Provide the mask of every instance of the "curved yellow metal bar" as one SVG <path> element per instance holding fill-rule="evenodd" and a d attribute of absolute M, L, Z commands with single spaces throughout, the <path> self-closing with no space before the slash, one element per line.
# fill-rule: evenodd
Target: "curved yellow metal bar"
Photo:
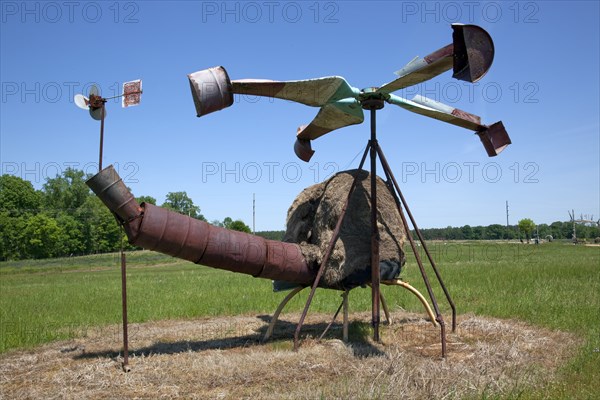
<path fill-rule="evenodd" d="M 274 327 L 278 319 L 280 314 L 289 301 L 297 294 L 306 287 L 296 287 L 284 298 L 277 308 L 272 318 L 268 328 L 263 338 L 263 341 L 267 341 L 271 336 L 273 332 Z"/>
<path fill-rule="evenodd" d="M 431 320 L 432 324 L 436 327 L 438 327 L 438 323 L 436 321 L 435 315 L 432 310 L 424 296 L 415 288 L 406 282 L 398 279 L 391 280 L 381 281 L 382 284 L 388 285 L 399 286 L 404 288 L 408 290 L 416 296 L 417 296 L 425 308 Z"/>

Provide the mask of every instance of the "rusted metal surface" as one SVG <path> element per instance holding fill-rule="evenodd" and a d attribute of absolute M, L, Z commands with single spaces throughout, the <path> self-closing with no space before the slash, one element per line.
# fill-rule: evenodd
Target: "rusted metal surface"
<path fill-rule="evenodd" d="M 492 157 L 497 155 L 505 149 L 508 145 L 512 143 L 510 138 L 503 124 L 500 120 L 499 122 L 495 123 L 481 131 L 477 132 L 483 145 L 487 152 L 488 156 Z"/>
<path fill-rule="evenodd" d="M 371 283 L 372 305 L 372 324 L 374 331 L 373 341 L 380 342 L 379 332 L 380 316 L 380 258 L 379 254 L 380 242 L 377 218 L 378 214 L 377 201 L 377 148 L 379 147 L 376 134 L 376 114 L 377 110 L 383 103 L 381 101 L 381 105 L 373 104 L 370 109 L 371 118 L 371 138 L 369 142 L 370 152 L 370 170 L 371 185 L 370 189 L 371 211 Z M 405 234 L 410 235 L 410 233 L 407 229 Z"/>
<path fill-rule="evenodd" d="M 304 140 L 314 140 L 332 131 L 348 126 L 361 123 L 365 120 L 360 107 L 373 100 L 380 100 L 397 105 L 409 111 L 433 118 L 477 132 L 484 131 L 488 127 L 482 124 L 479 117 L 443 104 L 427 105 L 419 103 L 418 99 L 408 100 L 392 94 L 392 92 L 423 82 L 452 69 L 454 78 L 475 83 L 485 75 L 493 62 L 494 54 L 494 46 L 490 36 L 484 29 L 475 25 L 452 24 L 452 43 L 445 46 L 422 58 L 416 57 L 400 70 L 396 72 L 398 78 L 377 88 L 360 89 L 350 86 L 344 78 L 337 76 L 332 76 L 313 79 L 290 81 L 279 81 L 260 79 L 247 79 L 230 81 L 223 67 L 217 67 L 193 73 L 189 75 L 198 117 L 221 109 L 230 105 L 232 93 L 249 96 L 262 96 L 288 100 L 315 107 L 320 107 L 318 114 L 309 124 L 303 125 L 297 130 L 297 139 L 302 140 L 294 145 L 295 152 L 304 161 L 310 160 L 313 150 L 308 149 Z M 201 89 L 206 85 L 214 89 L 211 90 Z"/>
<path fill-rule="evenodd" d="M 402 206 L 406 209 L 408 215 L 426 254 L 439 283 L 443 290 L 447 300 L 452 310 L 452 332 L 455 332 L 456 326 L 456 307 L 448 291 L 438 270 L 434 260 L 429 251 L 423 236 L 418 227 L 390 167 L 381 148 L 379 146 L 378 153 L 388 180 L 392 183 L 395 190 L 392 191 L 397 198 L 397 205 L 405 228 L 409 233 L 408 225 L 403 213 Z M 436 300 L 424 270 L 420 256 L 415 246 L 412 235 L 408 234 L 409 240 L 416 259 L 419 265 L 423 278 L 428 290 L 428 293 L 436 311 L 437 321 L 440 325 L 442 338 L 442 355 L 445 356 L 446 352 L 446 346 L 445 327 L 442 315 L 439 311 Z"/>
<path fill-rule="evenodd" d="M 125 252 L 121 249 L 121 267 L 122 289 L 122 313 L 123 335 L 123 369 L 125 372 L 129 372 L 128 363 L 129 359 L 128 342 L 128 325 L 127 302 L 127 295 L 126 272 L 126 256 Z"/>
<path fill-rule="evenodd" d="M 310 140 L 300 139 L 297 138 L 294 145 L 294 151 L 297 157 L 303 161 L 308 162 L 314 154 L 314 149 L 313 151 L 311 145 Z M 301 127 L 297 129 L 299 131 L 304 127 Z"/>
<path fill-rule="evenodd" d="M 233 96 L 231 82 L 227 73 L 223 67 L 220 66 L 198 71 L 188 75 L 188 77 L 197 114 L 198 117 L 229 107 L 233 104 Z"/>
<path fill-rule="evenodd" d="M 494 58 L 494 45 L 491 37 L 485 30 L 478 26 L 474 25 L 452 24 L 453 33 L 454 55 L 453 78 L 470 82 L 476 82 L 482 78 L 490 68 Z"/>
<path fill-rule="evenodd" d="M 122 107 L 125 108 L 139 105 L 141 101 L 142 87 L 142 80 L 136 80 L 134 81 L 126 82 L 123 84 L 122 103 Z"/>
<path fill-rule="evenodd" d="M 283 280 L 301 285 L 309 285 L 314 281 L 315 273 L 310 270 L 297 244 L 267 240 L 261 237 L 214 226 L 202 221 L 150 204 L 139 205 L 113 168 L 109 166 L 88 181 L 88 185 L 103 202 L 121 221 L 131 244 L 211 267 L 247 274 L 257 277 L 276 280 Z"/>

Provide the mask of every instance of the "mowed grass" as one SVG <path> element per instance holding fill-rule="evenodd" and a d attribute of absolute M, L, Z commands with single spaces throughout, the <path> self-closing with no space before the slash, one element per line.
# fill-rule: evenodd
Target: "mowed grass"
<path fill-rule="evenodd" d="M 571 363 L 563 368 L 560 381 L 540 393 L 528 393 L 526 397 L 593 398 L 600 390 L 600 314 L 600 247 L 575 246 L 563 243 L 546 243 L 538 246 L 513 243 L 496 243 L 474 242 L 455 243 L 432 242 L 429 247 L 456 304 L 459 314 L 470 312 L 480 315 L 523 320 L 532 324 L 575 333 L 583 339 L 583 345 L 573 356 Z M 114 254 L 66 259 L 0 263 L 0 353 L 13 348 L 31 347 L 49 341 L 84 335 L 88 328 L 119 323 L 121 318 L 120 273 L 120 256 Z M 272 292 L 270 281 L 194 265 L 152 252 L 128 252 L 128 285 L 129 319 L 133 322 L 167 319 L 187 319 L 203 316 L 249 314 L 271 314 L 285 294 Z M 401 307 L 410 311 L 422 311 L 421 305 L 415 297 L 400 288 L 382 287 L 390 308 Z M 310 309 L 333 314 L 340 301 L 340 292 L 319 290 Z M 402 277 L 426 295 L 426 291 L 413 257 L 409 255 Z M 370 291 L 358 288 L 350 294 L 351 311 L 365 311 L 370 309 Z M 306 289 L 288 304 L 286 311 L 301 311 L 308 294 Z M 450 323 L 449 308 L 438 285 L 433 286 L 446 320 Z M 430 281 L 436 278 L 428 267 Z"/>

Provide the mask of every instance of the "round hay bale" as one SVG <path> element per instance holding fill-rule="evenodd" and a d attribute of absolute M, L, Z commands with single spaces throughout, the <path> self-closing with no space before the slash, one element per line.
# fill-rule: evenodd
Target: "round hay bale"
<path fill-rule="evenodd" d="M 337 289 L 347 289 L 371 282 L 371 223 L 370 174 L 364 170 L 350 170 L 340 172 L 324 182 L 306 188 L 297 197 L 288 211 L 287 220 L 287 229 L 282 241 L 298 243 L 310 267 L 317 271 L 324 257 L 354 178 L 356 175 L 358 180 L 341 227 L 341 231 L 325 269 L 319 286 Z M 378 225 L 380 239 L 380 263 L 381 279 L 390 279 L 397 278 L 405 261 L 405 256 L 402 248 L 406 237 L 395 200 L 385 182 L 377 177 Z"/>

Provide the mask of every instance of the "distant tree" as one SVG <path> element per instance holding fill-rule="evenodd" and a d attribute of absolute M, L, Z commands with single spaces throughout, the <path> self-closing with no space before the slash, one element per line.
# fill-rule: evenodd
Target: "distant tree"
<path fill-rule="evenodd" d="M 49 178 L 43 186 L 44 196 L 44 202 L 47 207 L 54 210 L 72 211 L 84 204 L 87 198 L 91 196 L 90 190 L 85 183 L 86 177 L 83 171 L 67 168 L 62 175 L 54 178 Z"/>
<path fill-rule="evenodd" d="M 529 242 L 532 233 L 535 228 L 535 224 L 532 219 L 526 218 L 518 221 L 518 227 L 520 232 L 524 234 L 528 242 Z"/>
<path fill-rule="evenodd" d="M 156 200 L 154 197 L 150 196 L 147 196 L 143 195 L 145 196 L 140 196 L 136 198 L 136 201 L 140 204 L 144 202 L 144 203 L 148 203 L 154 205 L 156 205 Z"/>
<path fill-rule="evenodd" d="M 211 221 L 210 224 L 211 224 L 218 227 L 224 227 L 223 222 L 220 221 L 215 219 L 216 220 Z"/>
<path fill-rule="evenodd" d="M 26 256 L 33 258 L 46 258 L 58 256 L 63 254 L 63 248 L 64 232 L 57 223 L 56 220 L 47 215 L 42 213 L 29 217 L 24 232 L 24 237 L 26 249 Z"/>
<path fill-rule="evenodd" d="M 498 224 L 491 224 L 493 225 L 489 225 L 486 229 L 486 239 L 494 240 L 498 240 L 506 238 L 506 227 L 502 225 Z"/>
<path fill-rule="evenodd" d="M 194 204 L 192 200 L 185 191 L 181 191 L 177 192 L 171 192 L 167 194 L 166 199 L 162 206 L 169 209 L 177 212 L 181 214 L 190 216 L 190 217 L 205 221 L 206 221 L 205 217 L 200 213 L 200 208 Z"/>
<path fill-rule="evenodd" d="M 251 229 L 241 220 L 232 220 L 232 218 L 228 217 L 226 217 L 223 221 L 222 225 L 227 229 L 243 232 L 247 233 L 251 233 Z"/>
<path fill-rule="evenodd" d="M 11 175 L 2 175 L 0 178 L 0 210 L 9 212 L 12 215 L 19 215 L 25 212 L 37 212 L 41 205 L 42 194 L 34 189 L 32 183 L 19 177 Z"/>

